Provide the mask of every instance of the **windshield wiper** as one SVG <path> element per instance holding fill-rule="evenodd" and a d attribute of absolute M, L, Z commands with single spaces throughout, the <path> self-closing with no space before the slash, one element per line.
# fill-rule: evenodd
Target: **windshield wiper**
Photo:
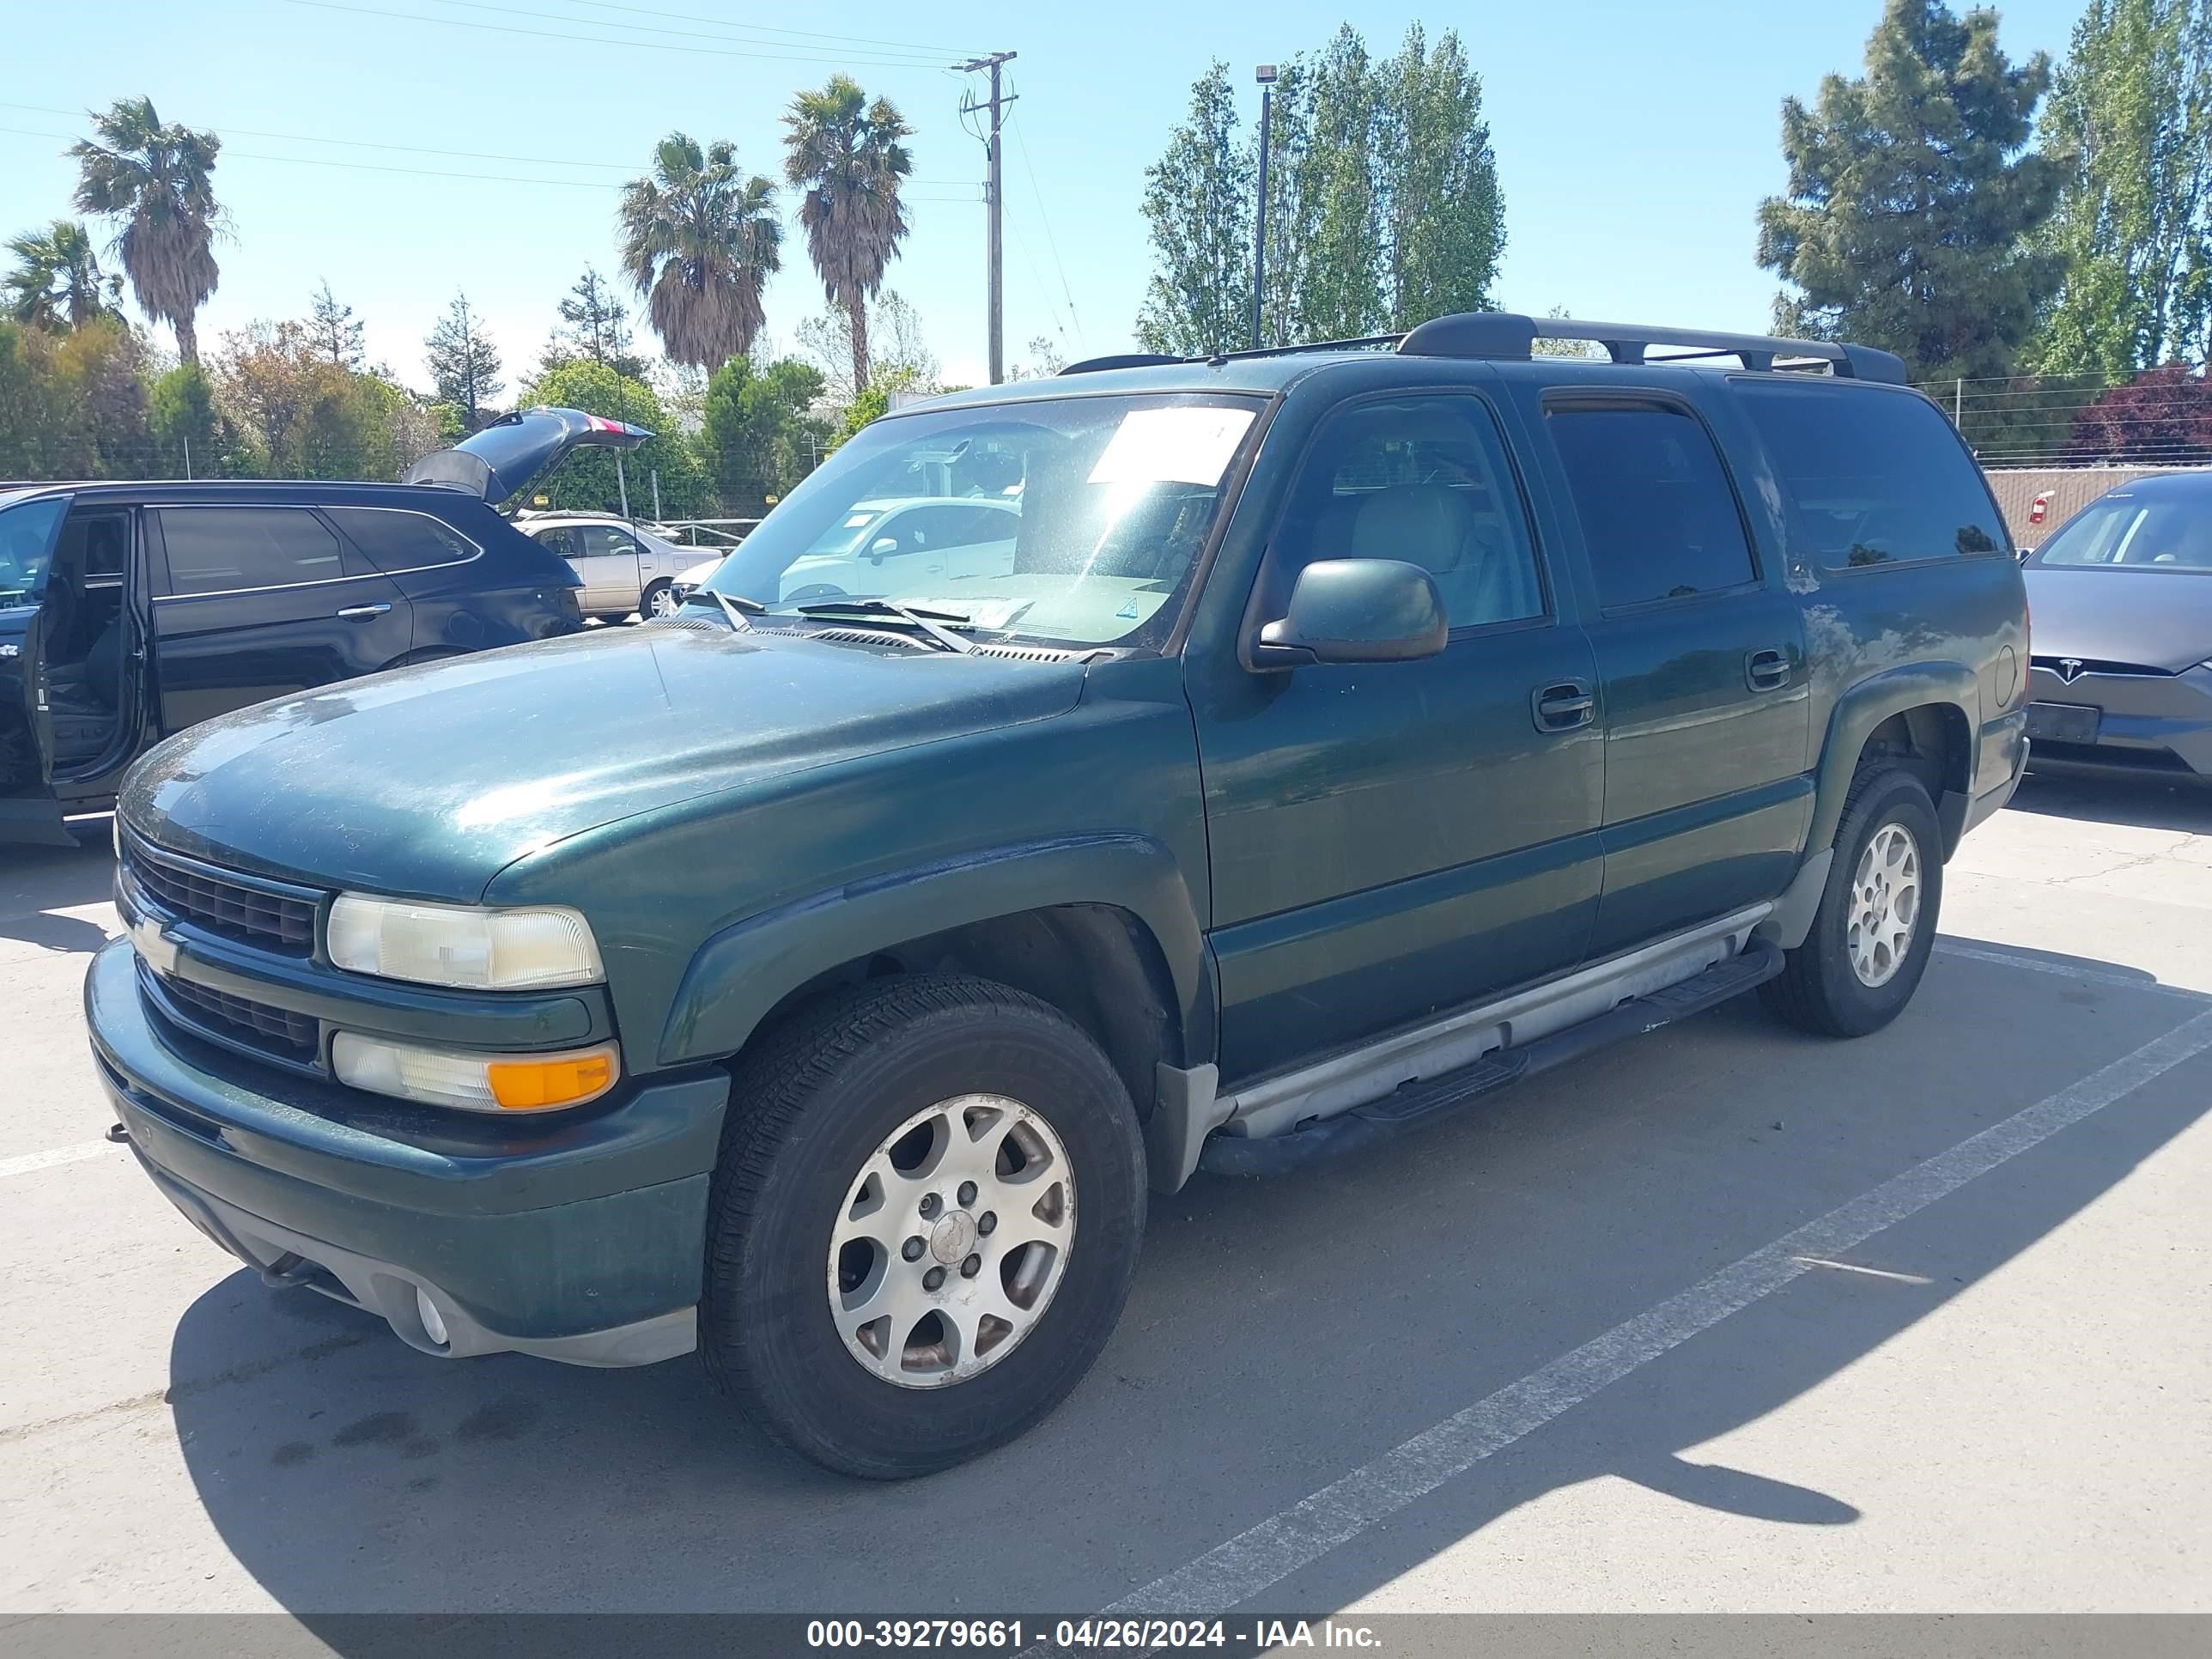
<path fill-rule="evenodd" d="M 962 613 L 910 608 L 881 598 L 871 597 L 827 601 L 793 607 L 799 614 L 811 617 L 844 614 L 888 616 L 904 621 L 949 650 L 963 654 L 974 652 L 975 644 L 939 624 L 943 623 L 969 623 L 970 617 Z"/>

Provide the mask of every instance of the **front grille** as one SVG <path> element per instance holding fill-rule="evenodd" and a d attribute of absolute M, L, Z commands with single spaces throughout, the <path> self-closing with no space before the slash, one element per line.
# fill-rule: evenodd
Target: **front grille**
<path fill-rule="evenodd" d="M 295 1059 L 313 1060 L 318 1054 L 319 1028 L 314 1018 L 246 1000 L 180 979 L 163 976 L 158 980 L 163 994 L 217 1033 L 270 1048 Z"/>
<path fill-rule="evenodd" d="M 125 866 L 127 872 L 150 899 L 178 917 L 189 920 L 218 935 L 288 955 L 305 957 L 313 950 L 317 905 L 310 897 L 289 896 L 224 876 L 207 867 L 167 857 L 132 838 L 125 841 Z"/>
<path fill-rule="evenodd" d="M 2033 665 L 2050 672 L 2063 679 L 2061 662 L 2078 663 L 2077 673 L 2125 677 L 2173 678 L 2173 671 L 2152 665 L 2108 660 L 2069 659 L 2039 654 L 2032 658 Z"/>

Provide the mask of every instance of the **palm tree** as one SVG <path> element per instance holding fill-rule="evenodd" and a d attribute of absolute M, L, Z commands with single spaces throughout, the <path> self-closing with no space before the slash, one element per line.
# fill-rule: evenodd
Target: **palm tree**
<path fill-rule="evenodd" d="M 8 314 L 15 320 L 55 332 L 81 327 L 99 317 L 115 314 L 121 283 L 120 277 L 103 276 L 91 238 L 81 222 L 58 219 L 44 232 L 24 233 L 6 244 L 18 264 L 5 278 Z"/>
<path fill-rule="evenodd" d="M 867 304 L 880 290 L 889 263 L 908 229 L 899 184 L 912 171 L 911 155 L 902 142 L 912 131 L 890 100 L 878 96 L 871 106 L 856 82 L 841 73 L 819 91 L 799 93 L 786 117 L 787 180 L 807 187 L 800 211 L 812 262 L 822 278 L 826 299 L 849 319 L 855 392 L 868 384 Z"/>
<path fill-rule="evenodd" d="M 149 98 L 122 99 L 93 120 L 99 142 L 80 141 L 69 152 L 80 164 L 80 181 L 74 198 L 80 210 L 123 220 L 110 249 L 119 260 L 139 305 L 149 316 L 173 325 L 182 362 L 197 366 L 199 360 L 194 318 L 216 289 L 220 275 L 211 248 L 221 211 L 210 185 L 221 141 L 213 133 L 161 124 Z"/>
<path fill-rule="evenodd" d="M 746 352 L 763 324 L 763 292 L 767 277 L 779 268 L 781 228 L 775 216 L 775 185 L 763 176 L 741 177 L 732 144 L 720 140 L 704 149 L 686 135 L 675 131 L 656 146 L 653 173 L 625 185 L 619 213 L 623 269 L 647 301 L 647 316 L 672 362 L 711 370 Z"/>

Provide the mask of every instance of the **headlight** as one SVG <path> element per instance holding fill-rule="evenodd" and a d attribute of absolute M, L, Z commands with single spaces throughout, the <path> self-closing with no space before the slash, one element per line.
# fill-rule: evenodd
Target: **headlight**
<path fill-rule="evenodd" d="M 500 909 L 387 900 L 343 893 L 331 905 L 326 927 L 326 945 L 331 962 L 341 969 L 390 979 L 470 989 L 507 990 L 566 987 L 599 982 L 605 975 L 590 927 L 580 913 L 561 906 Z"/>
<path fill-rule="evenodd" d="M 341 1031 L 332 1038 L 331 1062 L 339 1080 L 351 1086 L 429 1104 L 486 1112 L 551 1110 L 585 1103 L 611 1090 L 619 1075 L 617 1052 L 613 1045 L 553 1054 L 513 1055 L 459 1052 L 406 1044 Z"/>

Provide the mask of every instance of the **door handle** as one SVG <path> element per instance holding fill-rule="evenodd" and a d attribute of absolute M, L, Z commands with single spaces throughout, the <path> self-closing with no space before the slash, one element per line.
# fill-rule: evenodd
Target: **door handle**
<path fill-rule="evenodd" d="M 1537 729 L 1547 732 L 1565 732 L 1589 725 L 1595 720 L 1595 699 L 1588 684 L 1577 679 L 1555 683 L 1535 689 L 1530 696 L 1532 714 Z"/>
<path fill-rule="evenodd" d="M 1745 661 L 1746 683 L 1753 690 L 1776 690 L 1787 685 L 1792 678 L 1791 659 L 1788 651 L 1781 647 L 1767 647 L 1747 653 Z"/>
<path fill-rule="evenodd" d="M 351 621 L 363 621 L 388 613 L 392 608 L 389 602 L 380 602 L 342 608 L 335 613 L 337 617 Z"/>

